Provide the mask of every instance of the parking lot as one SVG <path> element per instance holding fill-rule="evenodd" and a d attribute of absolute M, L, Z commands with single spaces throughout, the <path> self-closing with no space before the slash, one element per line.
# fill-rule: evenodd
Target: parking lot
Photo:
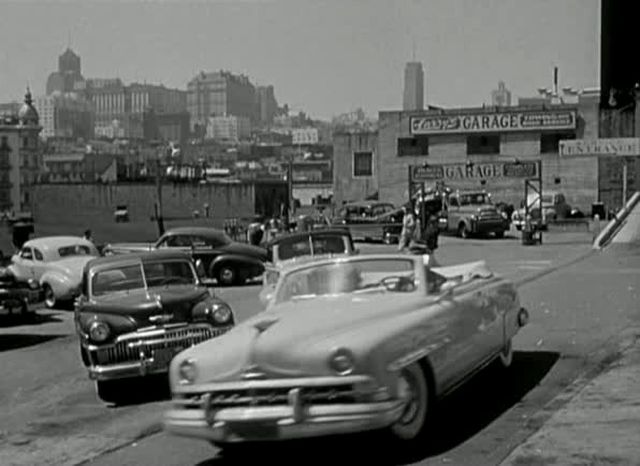
<path fill-rule="evenodd" d="M 161 379 L 141 386 L 136 402 L 128 406 L 109 408 L 97 400 L 93 384 L 87 377 L 79 357 L 79 349 L 71 311 L 41 310 L 35 323 L 25 324 L 7 319 L 0 324 L 0 364 L 11 377 L 6 378 L 0 392 L 0 424 L 1 464 L 33 464 L 43 462 L 44 457 L 55 464 L 74 464 L 158 430 L 161 413 L 166 406 L 168 395 Z M 483 260 L 495 271 L 523 284 L 527 283 L 529 277 L 539 277 L 561 266 L 571 263 L 590 251 L 591 232 L 553 232 L 546 235 L 543 245 L 523 246 L 516 234 L 500 239 L 460 239 L 452 237 L 441 237 L 437 260 L 444 264 Z M 231 304 L 240 322 L 262 310 L 258 297 L 260 283 L 255 283 L 241 287 L 216 288 L 216 292 Z M 357 243 L 362 254 L 394 251 L 396 247 L 379 244 Z M 528 298 L 529 306 L 537 306 L 542 299 L 535 292 Z M 201 454 L 212 452 L 196 442 L 192 447 Z"/>

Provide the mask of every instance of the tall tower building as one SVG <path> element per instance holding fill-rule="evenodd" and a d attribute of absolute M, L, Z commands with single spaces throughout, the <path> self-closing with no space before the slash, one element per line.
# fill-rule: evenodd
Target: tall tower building
<path fill-rule="evenodd" d="M 491 101 L 493 106 L 511 106 L 511 93 L 506 87 L 504 81 L 499 81 L 498 85 L 498 89 L 491 91 Z"/>
<path fill-rule="evenodd" d="M 408 62 L 405 67 L 404 78 L 403 110 L 423 110 L 424 106 L 424 75 L 422 65 L 420 62 Z"/>
<path fill-rule="evenodd" d="M 56 91 L 63 93 L 72 92 L 76 86 L 76 83 L 84 81 L 81 71 L 81 58 L 68 47 L 65 52 L 58 57 L 58 70 L 50 74 L 47 80 L 46 89 L 46 94 L 49 95 Z"/>

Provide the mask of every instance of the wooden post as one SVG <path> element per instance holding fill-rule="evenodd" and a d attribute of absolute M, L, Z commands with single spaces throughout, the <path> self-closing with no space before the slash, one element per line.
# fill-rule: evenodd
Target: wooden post
<path fill-rule="evenodd" d="M 165 231 L 163 216 L 162 191 L 162 184 L 161 180 L 162 176 L 162 171 L 161 159 L 162 158 L 158 157 L 156 165 L 156 183 L 157 197 L 155 217 L 156 219 L 158 231 L 158 236 L 162 236 Z"/>

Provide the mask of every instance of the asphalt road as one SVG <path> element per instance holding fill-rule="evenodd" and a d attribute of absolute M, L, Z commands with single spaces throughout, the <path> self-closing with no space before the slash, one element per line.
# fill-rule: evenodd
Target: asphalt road
<path fill-rule="evenodd" d="M 490 371 L 485 371 L 444 402 L 438 415 L 438 433 L 418 458 L 402 458 L 365 436 L 291 444 L 272 452 L 275 461 L 322 455 L 335 462 L 341 457 L 337 451 L 356 453 L 365 462 L 388 464 L 412 463 L 427 464 L 496 464 L 541 423 L 549 409 L 549 402 L 587 369 L 597 368 L 599 359 L 615 352 L 615 345 L 605 345 L 630 324 L 637 300 L 627 303 L 614 310 L 608 308 L 610 293 L 627 296 L 630 287 L 640 288 L 638 274 L 624 275 L 615 272 L 620 264 L 607 262 L 609 256 L 597 255 L 549 273 L 557 267 L 575 261 L 589 251 L 590 235 L 585 233 L 548 234 L 542 246 L 524 247 L 516 239 L 463 241 L 444 237 L 437 259 L 446 264 L 485 259 L 495 271 L 521 282 L 522 301 L 532 312 L 532 322 L 517 338 L 514 366 L 509 378 L 498 378 Z M 0 365 L 3 369 L 3 380 L 0 384 L 0 465 L 73 464 L 97 456 L 91 465 L 135 464 L 190 465 L 224 464 L 224 460 L 209 444 L 155 433 L 168 396 L 159 380 L 139 387 L 138 402 L 128 406 L 114 408 L 105 406 L 96 399 L 93 384 L 88 380 L 80 362 L 70 312 L 42 311 L 38 320 L 33 326 L 7 321 L 0 322 Z M 257 297 L 259 285 L 221 289 L 219 293 L 231 304 L 241 321 L 262 309 Z M 390 249 L 381 245 L 359 245 L 363 253 Z M 585 275 L 603 285 L 596 289 L 585 284 Z"/>

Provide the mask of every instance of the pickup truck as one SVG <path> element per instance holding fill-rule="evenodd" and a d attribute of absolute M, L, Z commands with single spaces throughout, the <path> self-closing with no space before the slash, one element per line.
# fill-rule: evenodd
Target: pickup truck
<path fill-rule="evenodd" d="M 509 219 L 504 213 L 500 213 L 492 201 L 490 195 L 484 191 L 456 191 L 447 195 L 445 199 L 445 220 L 440 223 L 442 229 L 450 233 L 454 233 L 463 238 L 467 238 L 473 235 L 484 235 L 491 234 L 500 239 L 509 228 Z"/>

